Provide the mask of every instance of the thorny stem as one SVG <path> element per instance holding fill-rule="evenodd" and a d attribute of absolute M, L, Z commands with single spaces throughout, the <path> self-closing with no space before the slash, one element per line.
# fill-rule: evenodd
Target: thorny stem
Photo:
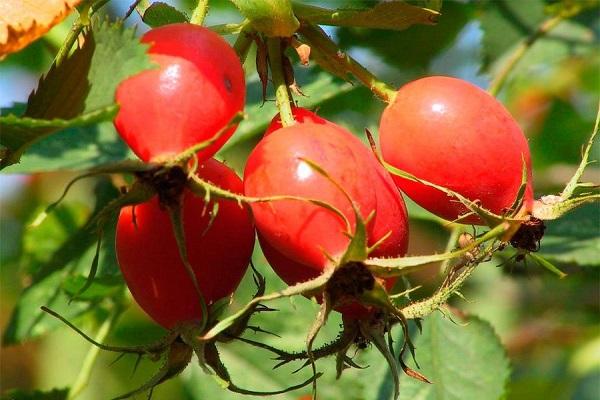
<path fill-rule="evenodd" d="M 455 225 L 451 230 L 450 235 L 447 242 L 446 247 L 444 252 L 447 253 L 453 250 L 461 233 L 462 230 L 460 225 Z M 451 259 L 447 259 L 442 262 L 440 270 L 441 274 L 447 274 Z"/>
<path fill-rule="evenodd" d="M 68 400 L 76 399 L 88 384 L 94 364 L 101 349 L 101 348 L 92 344 L 84 360 L 83 364 L 77 377 L 69 392 Z M 100 327 L 94 339 L 95 342 L 101 343 L 105 340 L 124 310 L 121 304 L 117 304 L 111 311 L 111 314 Z"/>
<path fill-rule="evenodd" d="M 543 36 L 556 27 L 564 18 L 563 16 L 559 15 L 545 21 L 527 38 L 523 40 L 510 56 L 500 71 L 491 83 L 488 91 L 493 97 L 497 96 L 509 75 L 516 65 L 536 41 Z"/>
<path fill-rule="evenodd" d="M 281 39 L 276 37 L 272 38 L 267 38 L 268 53 L 272 76 L 273 84 L 275 90 L 277 107 L 279 111 L 281 120 L 283 126 L 289 126 L 295 123 L 291 108 L 290 100 L 287 85 L 284 76 L 282 58 Z"/>
<path fill-rule="evenodd" d="M 208 4 L 209 0 L 198 0 L 198 4 L 194 10 L 190 19 L 190 23 L 198 25 L 202 25 L 206 16 L 208 12 Z"/>
<path fill-rule="evenodd" d="M 347 72 L 353 74 L 359 81 L 373 92 L 378 98 L 387 103 L 392 103 L 396 95 L 396 90 L 384 82 L 379 79 L 367 69 L 346 53 L 340 51 L 337 45 L 320 27 L 309 24 L 303 24 L 299 31 L 307 40 L 309 45 L 334 58 L 340 64 L 344 67 Z"/>
<path fill-rule="evenodd" d="M 471 261 L 466 257 L 459 261 L 459 263 L 452 268 L 442 286 L 430 297 L 426 299 L 412 303 L 400 310 L 406 319 L 413 319 L 422 318 L 430 314 L 440 308 L 462 285 L 474 271 L 478 265 L 495 251 L 495 244 L 491 244 L 486 250 L 482 252 L 476 260 Z M 464 269 L 455 277 L 452 276 L 452 271 L 457 271 L 464 266 Z"/>

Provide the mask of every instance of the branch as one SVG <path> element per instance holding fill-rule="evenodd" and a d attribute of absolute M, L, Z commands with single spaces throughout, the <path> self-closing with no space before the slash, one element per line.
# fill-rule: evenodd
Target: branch
<path fill-rule="evenodd" d="M 191 17 L 190 19 L 190 23 L 198 25 L 202 25 L 206 16 L 208 12 L 208 1 L 210 0 L 199 0 L 197 5 L 193 12 Z"/>
<path fill-rule="evenodd" d="M 275 89 L 276 99 L 276 103 L 279 110 L 281 120 L 283 126 L 289 126 L 295 123 L 291 108 L 287 85 L 285 81 L 282 62 L 281 39 L 279 38 L 267 38 L 268 53 L 272 75 L 273 83 Z"/>
<path fill-rule="evenodd" d="M 564 18 L 560 15 L 558 15 L 545 21 L 527 38 L 519 44 L 519 45 L 510 56 L 502 68 L 493 81 L 492 81 L 488 90 L 493 97 L 497 96 L 509 75 L 517 64 L 537 40 L 556 27 Z"/>

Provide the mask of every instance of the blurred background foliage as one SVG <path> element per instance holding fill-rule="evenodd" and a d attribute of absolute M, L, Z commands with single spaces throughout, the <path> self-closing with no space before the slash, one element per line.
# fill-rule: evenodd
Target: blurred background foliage
<path fill-rule="evenodd" d="M 67 182 L 84 168 L 132 156 L 108 122 L 92 126 L 64 130 L 32 146 L 19 163 L 5 169 L 0 176 L 0 321 L 4 346 L 1 350 L 0 393 L 13 389 L 46 391 L 12 396 L 7 398 L 64 399 L 64 388 L 74 385 L 91 347 L 88 343 L 53 319 L 40 316 L 39 305 L 50 305 L 87 332 L 97 332 L 116 308 L 126 307 L 106 341 L 111 344 L 136 345 L 148 343 L 164 334 L 132 301 L 120 278 L 110 234 L 104 238 L 97 281 L 81 298 L 68 302 L 85 280 L 94 255 L 95 236 L 84 224 L 98 208 L 116 195 L 116 184 L 127 184 L 120 177 L 91 179 L 77 183 L 67 199 L 39 227 L 30 226 L 41 211 L 59 197 Z M 534 263 L 515 263 L 508 253 L 481 265 L 462 291 L 465 299 L 453 298 L 451 316 L 433 315 L 425 320 L 423 335 L 416 333 L 417 359 L 438 387 L 447 389 L 446 398 L 403 376 L 400 398 L 447 399 L 597 399 L 600 395 L 600 209 L 592 204 L 550 224 L 540 252 L 569 275 L 562 280 Z M 438 74 L 460 77 L 486 89 L 517 45 L 553 15 L 580 6 L 588 7 L 536 41 L 511 73 L 499 96 L 526 132 L 532 150 L 536 196 L 557 193 L 576 169 L 583 143 L 592 131 L 600 94 L 600 14 L 597 2 L 584 0 L 512 0 L 458 1 L 424 0 L 411 3 L 441 9 L 442 16 L 436 26 L 413 26 L 403 31 L 327 27 L 327 31 L 339 45 L 385 81 L 397 86 L 423 76 Z M 348 128 L 362 139 L 365 127 L 375 133 L 384 105 L 359 83 L 342 81 L 322 71 L 318 66 L 303 67 L 295 60 L 296 79 L 308 97 L 297 98 L 299 103 Z M 49 67 L 73 20 L 73 15 L 36 42 L 0 62 L 0 107 L 18 110 Z M 359 353 L 356 360 L 368 369 L 347 371 L 337 383 L 334 379 L 334 360 L 322 360 L 318 369 L 326 372 L 319 389 L 323 399 L 389 399 L 391 389 L 387 366 L 373 348 Z M 252 52 L 246 62 L 248 89 L 246 110 L 249 116 L 218 156 L 241 173 L 247 156 L 275 111 L 273 96 L 263 105 Z M 308 371 L 292 374 L 293 366 L 272 372 L 271 353 L 234 343 L 223 347 L 224 357 L 238 386 L 273 389 L 302 381 Z M 145 360 L 133 374 L 135 359 L 129 356 L 113 364 L 116 354 L 101 352 L 80 399 L 101 399 L 123 393 L 146 381 L 159 365 Z M 257 325 L 280 334 L 281 338 L 252 334 L 258 339 L 290 349 L 302 350 L 305 334 L 318 308 L 306 299 L 301 298 L 277 302 L 280 314 L 259 316 Z M 180 376 L 158 387 L 154 399 L 238 399 L 193 365 Z M 443 251 L 448 233 L 447 227 L 409 201 L 411 240 L 409 254 L 428 254 Z M 227 0 L 211 0 L 207 26 L 243 19 Z M 409 277 L 413 285 L 423 285 L 414 298 L 424 297 L 440 283 L 439 265 L 432 265 Z M 253 261 L 266 276 L 270 291 L 284 285 L 270 270 L 257 247 Z M 115 18 L 124 16 L 130 1 L 113 0 L 101 12 Z M 442 370 L 426 370 L 436 355 L 449 364 L 447 369 L 460 372 L 453 383 Z M 249 275 L 233 300 L 232 309 L 249 298 L 254 288 Z M 320 338 L 321 343 L 336 336 L 340 317 L 332 316 Z M 334 7 L 373 5 L 372 1 L 337 1 L 308 2 Z M 453 392 L 453 384 L 465 386 L 462 379 L 483 387 L 483 392 Z M 141 32 L 149 29 L 134 12 L 126 23 Z M 598 164 L 590 166 L 583 179 L 600 183 Z M 196 1 L 171 1 L 174 6 L 190 15 Z M 305 389 L 275 398 L 300 400 L 311 391 Z M 596 142 L 591 159 L 600 159 L 600 148 Z M 435 332 L 445 333 L 451 341 L 434 337 Z M 494 330 L 506 350 L 499 348 Z"/>

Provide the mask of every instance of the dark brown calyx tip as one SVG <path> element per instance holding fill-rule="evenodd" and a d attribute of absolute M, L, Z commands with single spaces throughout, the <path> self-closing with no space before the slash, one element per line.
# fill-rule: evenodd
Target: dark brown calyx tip
<path fill-rule="evenodd" d="M 543 237 L 546 228 L 544 222 L 540 219 L 531 216 L 530 219 L 522 224 L 510 240 L 510 244 L 517 249 L 524 250 L 531 252 L 535 252 L 539 250 L 540 246 L 540 242 Z"/>

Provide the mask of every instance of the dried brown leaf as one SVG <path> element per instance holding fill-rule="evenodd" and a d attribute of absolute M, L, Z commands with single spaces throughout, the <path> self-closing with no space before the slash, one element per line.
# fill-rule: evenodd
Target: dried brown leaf
<path fill-rule="evenodd" d="M 17 51 L 21 49 L 50 30 L 53 26 L 59 23 L 66 18 L 75 6 L 79 4 L 81 0 L 2 0 L 0 3 L 0 57 Z"/>

